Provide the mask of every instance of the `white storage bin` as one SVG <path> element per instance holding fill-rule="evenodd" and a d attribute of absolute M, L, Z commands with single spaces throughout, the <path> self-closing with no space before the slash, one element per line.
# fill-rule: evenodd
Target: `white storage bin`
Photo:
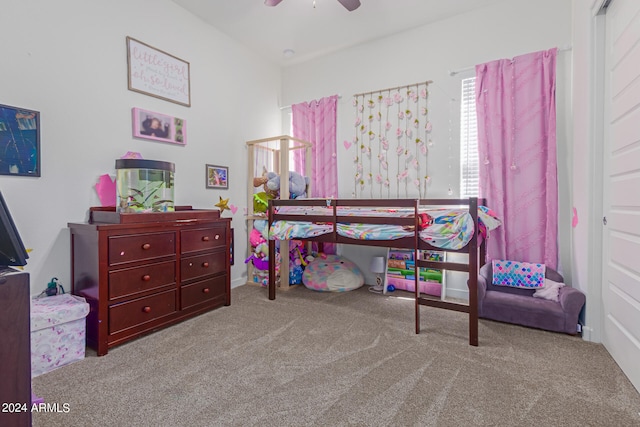
<path fill-rule="evenodd" d="M 85 318 L 89 312 L 89 305 L 83 297 L 67 294 L 33 299 L 31 306 L 31 364 L 32 378 L 78 360 L 82 360 L 85 356 L 86 328 Z"/>

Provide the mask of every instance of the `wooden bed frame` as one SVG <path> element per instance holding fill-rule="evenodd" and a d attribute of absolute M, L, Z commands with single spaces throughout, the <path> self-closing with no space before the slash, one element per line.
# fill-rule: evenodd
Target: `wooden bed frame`
<path fill-rule="evenodd" d="M 469 343 L 474 346 L 478 346 L 478 319 L 477 288 L 478 272 L 485 259 L 486 241 L 478 238 L 478 198 L 463 199 L 316 199 L 270 200 L 268 208 L 268 228 L 273 222 L 281 220 L 329 223 L 333 224 L 333 232 L 306 239 L 295 239 L 316 242 L 413 249 L 416 269 L 415 280 L 415 333 L 420 334 L 420 306 L 422 305 L 469 313 Z M 442 249 L 422 241 L 419 236 L 419 209 L 427 206 L 432 207 L 467 206 L 474 223 L 475 231 L 470 242 L 464 247 L 458 250 Z M 468 272 L 469 304 L 464 304 L 428 298 L 420 293 L 418 268 L 430 268 Z M 391 240 L 359 240 L 339 235 L 336 229 L 337 223 L 390 224 L 411 227 L 414 231 L 412 236 Z M 338 214 L 338 207 L 360 208 L 413 209 L 414 215 L 406 217 L 372 216 L 342 216 Z M 419 250 L 428 250 L 455 253 L 469 253 L 469 263 L 426 260 L 419 259 Z M 317 206 L 332 207 L 333 215 L 308 215 L 277 213 L 276 208 L 282 206 L 312 207 Z M 269 256 L 269 273 L 268 296 L 271 301 L 276 298 L 276 275 L 275 256 Z M 275 240 L 268 240 L 270 254 L 275 254 Z M 286 280 L 287 274 L 281 275 Z M 484 200 L 479 201 L 484 204 Z"/>

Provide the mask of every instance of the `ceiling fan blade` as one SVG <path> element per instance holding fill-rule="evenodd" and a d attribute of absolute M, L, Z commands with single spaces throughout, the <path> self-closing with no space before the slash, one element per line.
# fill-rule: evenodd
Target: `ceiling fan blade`
<path fill-rule="evenodd" d="M 358 8 L 361 4 L 360 0 L 338 0 L 348 11 L 352 11 Z"/>
<path fill-rule="evenodd" d="M 264 4 L 267 6 L 276 6 L 283 0 L 265 0 Z"/>

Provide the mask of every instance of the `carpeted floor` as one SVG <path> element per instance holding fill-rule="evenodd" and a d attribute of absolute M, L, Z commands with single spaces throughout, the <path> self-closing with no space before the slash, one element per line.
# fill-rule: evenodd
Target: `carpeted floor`
<path fill-rule="evenodd" d="M 276 301 L 268 301 L 264 288 L 243 286 L 232 290 L 232 304 L 112 349 L 107 356 L 97 357 L 89 350 L 85 359 L 33 379 L 34 393 L 50 403 L 68 404 L 68 413 L 34 413 L 34 426 L 346 426 L 640 426 L 640 396 L 602 346 L 584 341 L 580 338 L 483 320 L 479 327 L 480 346 L 468 346 L 466 314 L 422 306 L 422 333 L 414 334 L 413 301 L 370 293 L 365 289 L 339 294 L 317 293 L 301 287 L 278 294 Z"/>

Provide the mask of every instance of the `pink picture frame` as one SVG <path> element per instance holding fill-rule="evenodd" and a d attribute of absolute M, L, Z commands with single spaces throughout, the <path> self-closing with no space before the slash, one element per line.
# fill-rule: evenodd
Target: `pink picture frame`
<path fill-rule="evenodd" d="M 133 136 L 138 138 L 171 143 L 179 145 L 186 145 L 186 120 L 168 115 L 133 107 L 132 110 Z"/>

